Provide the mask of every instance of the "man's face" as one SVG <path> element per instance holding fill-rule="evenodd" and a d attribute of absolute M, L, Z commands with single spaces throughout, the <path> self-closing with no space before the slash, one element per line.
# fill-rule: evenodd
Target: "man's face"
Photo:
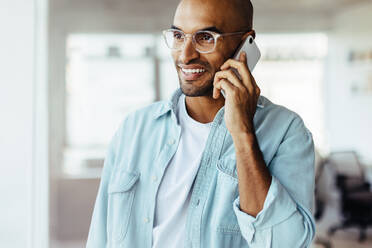
<path fill-rule="evenodd" d="M 200 53 L 194 48 L 191 38 L 187 38 L 184 48 L 178 51 L 172 51 L 172 55 L 178 75 L 182 92 L 188 96 L 211 96 L 213 91 L 213 84 L 214 74 L 218 71 L 220 67 L 227 59 L 231 57 L 241 41 L 243 35 L 236 35 L 232 36 L 225 36 L 219 38 L 214 51 L 210 53 Z M 209 1 L 193 0 L 184 0 L 179 5 L 175 14 L 173 26 L 181 30 L 186 34 L 192 34 L 197 31 L 212 28 L 218 30 L 222 33 L 243 31 L 233 16 L 234 10 L 229 10 L 228 1 L 223 1 L 213 0 Z M 200 69 L 199 72 L 192 73 L 187 69 Z"/>

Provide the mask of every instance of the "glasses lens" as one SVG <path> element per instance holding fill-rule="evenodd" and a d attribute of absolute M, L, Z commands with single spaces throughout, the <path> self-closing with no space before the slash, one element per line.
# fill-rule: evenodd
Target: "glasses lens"
<path fill-rule="evenodd" d="M 168 30 L 164 32 L 164 36 L 167 46 L 171 49 L 181 49 L 184 43 L 184 39 L 185 39 L 184 35 L 182 31 L 174 30 Z"/>
<path fill-rule="evenodd" d="M 195 37 L 196 47 L 199 51 L 208 52 L 213 50 L 215 45 L 215 39 L 212 33 L 204 31 L 203 31 L 195 33 Z"/>

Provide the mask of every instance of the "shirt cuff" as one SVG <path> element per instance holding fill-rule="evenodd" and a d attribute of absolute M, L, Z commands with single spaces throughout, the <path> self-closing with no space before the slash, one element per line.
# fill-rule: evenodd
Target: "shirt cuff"
<path fill-rule="evenodd" d="M 244 212 L 240 208 L 240 198 L 239 196 L 234 200 L 233 205 L 233 209 L 237 218 L 240 229 L 243 236 L 250 244 L 254 236 L 256 230 L 268 228 L 281 222 L 288 218 L 295 212 L 297 207 L 296 204 L 285 189 L 276 178 L 272 176 L 271 184 L 264 203 L 263 209 L 254 217 Z"/>

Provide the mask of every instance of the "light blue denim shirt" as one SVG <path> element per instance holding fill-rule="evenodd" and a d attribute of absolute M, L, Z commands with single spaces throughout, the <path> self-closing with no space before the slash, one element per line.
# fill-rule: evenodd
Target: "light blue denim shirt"
<path fill-rule="evenodd" d="M 314 188 L 314 147 L 312 137 L 299 115 L 260 96 L 258 102 L 254 122 L 256 136 L 266 164 L 272 174 L 272 181 L 262 210 L 254 217 L 240 210 L 239 205 L 238 177 L 236 167 L 236 159 L 233 141 L 224 123 L 224 106 L 219 110 L 214 119 L 193 186 L 190 204 L 187 212 L 185 248 L 264 248 L 268 247 L 289 248 L 309 247 L 315 232 L 314 220 L 312 215 Z M 156 195 L 166 167 L 177 149 L 181 131 L 175 113 L 178 100 L 182 92 L 178 88 L 169 101 L 160 101 L 133 112 L 127 116 L 114 136 L 107 152 L 98 193 L 95 204 L 86 248 L 152 248 L 152 233 Z"/>

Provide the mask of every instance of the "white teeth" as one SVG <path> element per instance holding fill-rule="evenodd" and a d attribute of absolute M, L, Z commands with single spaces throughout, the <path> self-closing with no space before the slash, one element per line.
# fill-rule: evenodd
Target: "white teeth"
<path fill-rule="evenodd" d="M 188 73 L 200 73 L 205 71 L 205 69 L 187 69 L 181 68 L 183 72 Z"/>

